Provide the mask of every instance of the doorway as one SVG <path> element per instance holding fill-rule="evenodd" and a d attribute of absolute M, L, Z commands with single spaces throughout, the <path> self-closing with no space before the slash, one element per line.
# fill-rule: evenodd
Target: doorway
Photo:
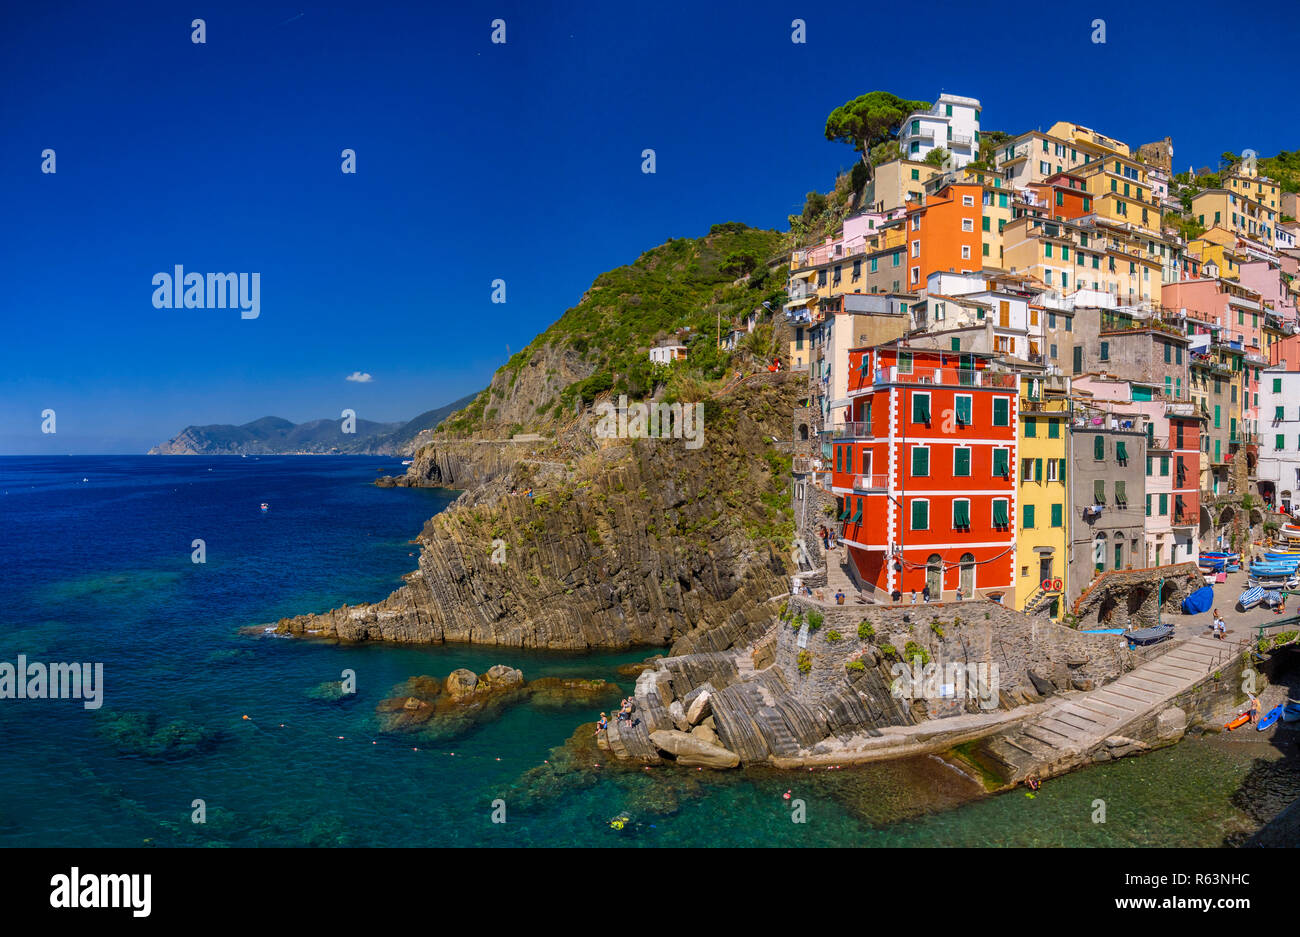
<path fill-rule="evenodd" d="M 927 572 L 926 583 L 932 600 L 940 600 L 942 592 L 943 568 L 942 558 L 937 554 L 932 554 L 927 561 Z"/>

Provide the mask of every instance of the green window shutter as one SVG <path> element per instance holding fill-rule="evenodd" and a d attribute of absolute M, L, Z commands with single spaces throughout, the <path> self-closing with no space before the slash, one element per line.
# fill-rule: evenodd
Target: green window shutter
<path fill-rule="evenodd" d="M 1048 438 L 1055 439 L 1060 438 L 1060 421 L 1053 419 L 1049 419 L 1048 424 Z"/>
<path fill-rule="evenodd" d="M 1280 421 L 1284 420 L 1284 406 L 1279 405 L 1275 407 L 1274 421 Z"/>
<path fill-rule="evenodd" d="M 1005 526 L 1009 523 L 1008 512 L 1008 502 L 1004 499 L 996 499 L 993 503 L 993 523 L 997 526 Z"/>
<path fill-rule="evenodd" d="M 1035 481 L 1041 483 L 1043 480 L 1043 459 L 1035 459 Z"/>
<path fill-rule="evenodd" d="M 959 424 L 965 425 L 969 426 L 972 422 L 972 398 L 964 396 L 958 396 L 956 399 L 956 416 Z M 954 344 L 959 340 L 954 339 Z"/>
<path fill-rule="evenodd" d="M 1001 397 L 995 397 L 993 403 L 993 426 L 1009 426 L 1009 399 Z"/>
<path fill-rule="evenodd" d="M 930 399 L 928 395 L 914 393 L 912 399 L 912 418 L 913 422 L 924 423 L 928 424 L 931 420 L 930 409 Z"/>
<path fill-rule="evenodd" d="M 1036 418 L 1031 417 L 1025 419 L 1024 426 L 1024 436 L 1027 438 L 1032 438 L 1036 437 L 1036 433 L 1037 423 Z"/>
<path fill-rule="evenodd" d="M 990 219 L 988 216 L 982 216 L 982 231 L 991 231 Z"/>
<path fill-rule="evenodd" d="M 1053 504 L 1051 507 L 1051 527 L 1055 528 L 1059 528 L 1063 526 L 1063 506 L 1060 504 Z"/>
<path fill-rule="evenodd" d="M 929 460 L 929 453 L 928 449 L 920 447 L 914 447 L 912 450 L 912 475 L 915 477 L 921 477 L 928 476 Z"/>
<path fill-rule="evenodd" d="M 858 497 L 856 509 L 852 517 L 850 522 L 855 524 L 860 522 L 862 517 L 863 505 L 865 499 Z"/>
<path fill-rule="evenodd" d="M 1167 477 L 1169 474 L 1170 462 L 1168 456 L 1161 456 L 1161 468 L 1160 473 L 1162 477 Z"/>
<path fill-rule="evenodd" d="M 839 515 L 839 520 L 846 521 L 850 515 L 852 507 L 852 499 L 846 497 L 843 501 L 843 507 L 841 512 Z"/>
<path fill-rule="evenodd" d="M 1022 506 L 1022 528 L 1026 529 L 1030 529 L 1034 527 L 1034 505 L 1028 504 Z"/>
<path fill-rule="evenodd" d="M 1103 340 L 1100 344 L 1100 360 L 1105 361 L 1109 360 L 1109 342 Z"/>
<path fill-rule="evenodd" d="M 835 468 L 836 472 L 842 472 L 842 447 L 838 445 L 834 446 L 835 452 Z"/>
<path fill-rule="evenodd" d="M 853 447 L 851 446 L 845 446 L 845 466 L 844 471 L 849 474 L 853 474 Z"/>
<path fill-rule="evenodd" d="M 1163 493 L 1159 495 L 1159 516 L 1168 516 L 1168 495 Z"/>
<path fill-rule="evenodd" d="M 995 449 L 993 461 L 993 475 L 1006 477 L 1009 473 L 1009 451 L 1004 449 Z"/>
<path fill-rule="evenodd" d="M 1105 442 L 1103 436 L 1098 435 L 1094 437 L 1094 461 L 1104 461 L 1105 457 Z"/>
<path fill-rule="evenodd" d="M 913 500 L 911 507 L 911 529 L 916 530 L 923 530 L 928 529 L 928 502 L 920 500 Z"/>
<path fill-rule="evenodd" d="M 1280 450 L 1284 449 L 1284 437 L 1281 433 L 1275 436 L 1275 449 Z"/>
<path fill-rule="evenodd" d="M 1116 460 L 1122 463 L 1127 461 L 1128 457 L 1125 441 L 1116 441 Z"/>
<path fill-rule="evenodd" d="M 1221 406 L 1216 404 L 1214 408 L 1214 428 L 1220 428 L 1221 410 Z"/>
<path fill-rule="evenodd" d="M 1058 460 L 1059 462 L 1059 466 L 1058 479 L 1064 484 L 1066 480 L 1066 459 L 1062 458 Z"/>
<path fill-rule="evenodd" d="M 956 500 L 953 504 L 953 526 L 958 529 L 965 528 L 970 526 L 970 520 L 969 501 L 965 500 Z"/>
<path fill-rule="evenodd" d="M 1151 517 L 1152 505 L 1152 496 L 1147 493 L 1145 501 L 1145 513 L 1147 517 Z"/>
<path fill-rule="evenodd" d="M 1281 383 L 1282 383 L 1280 378 L 1274 378 L 1272 382 L 1272 388 L 1274 393 L 1281 393 Z"/>
<path fill-rule="evenodd" d="M 1097 478 L 1094 482 L 1094 504 L 1106 504 L 1105 491 L 1105 481 Z"/>
<path fill-rule="evenodd" d="M 954 476 L 969 476 L 971 473 L 971 452 L 970 448 L 962 447 L 957 447 L 954 451 L 955 455 L 954 462 Z"/>
<path fill-rule="evenodd" d="M 956 352 L 960 352 L 960 338 L 955 337 L 950 340 L 950 347 L 952 351 Z"/>
<path fill-rule="evenodd" d="M 1114 485 L 1115 489 L 1115 499 L 1117 504 L 1124 505 L 1127 503 L 1126 490 L 1126 483 L 1122 480 L 1117 480 Z"/>

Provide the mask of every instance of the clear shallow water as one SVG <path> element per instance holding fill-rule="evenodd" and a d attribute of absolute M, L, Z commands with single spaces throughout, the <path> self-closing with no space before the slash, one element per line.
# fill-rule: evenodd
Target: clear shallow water
<path fill-rule="evenodd" d="M 1196 742 L 1050 781 L 1032 801 L 1019 792 L 991 798 L 953 768 L 929 757 L 841 771 L 713 773 L 680 770 L 638 771 L 607 765 L 592 747 L 553 751 L 595 714 L 583 708 L 518 706 L 463 738 L 434 746 L 377 734 L 373 706 L 409 676 L 511 663 L 528 676 L 598 676 L 633 688 L 614 668 L 649 652 L 579 655 L 474 647 L 357 647 L 239 635 L 237 629 L 288 615 L 383 598 L 415 564 L 407 540 L 451 500 L 445 491 L 373 488 L 375 474 L 400 471 L 397 459 L 298 457 L 226 458 L 0 458 L 0 660 L 103 661 L 106 702 L 94 713 L 74 701 L 0 700 L 0 845 L 263 845 L 743 846 L 756 845 L 1215 845 L 1253 825 L 1237 802 L 1255 758 L 1276 759 L 1267 747 Z M 354 669 L 359 693 L 343 702 L 323 702 L 308 693 Z M 207 564 L 190 562 L 193 539 L 207 541 Z M 195 798 L 206 801 L 207 824 L 189 822 Z M 609 828 L 609 819 L 624 812 L 635 821 L 621 833 Z M 1097 797 L 1107 802 L 1107 823 L 1091 822 Z M 807 823 L 790 822 L 795 799 L 806 804 Z M 496 799 L 505 803 L 506 824 L 490 822 Z"/>

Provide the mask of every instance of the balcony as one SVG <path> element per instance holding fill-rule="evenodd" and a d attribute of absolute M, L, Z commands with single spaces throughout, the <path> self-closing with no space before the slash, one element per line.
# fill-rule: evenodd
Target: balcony
<path fill-rule="evenodd" d="M 857 491 L 877 491 L 886 490 L 889 486 L 889 477 L 887 474 L 855 475 L 853 481 L 853 488 Z"/>
<path fill-rule="evenodd" d="M 935 142 L 935 136 L 933 132 L 928 130 L 922 130 L 914 133 L 908 132 L 903 134 L 903 138 L 908 142 L 915 141 L 919 141 L 923 143 L 933 145 Z"/>
<path fill-rule="evenodd" d="M 962 146 L 971 146 L 973 143 L 973 136 L 969 134 L 953 133 L 949 137 L 949 143 Z"/>
<path fill-rule="evenodd" d="M 1177 402 L 1167 401 L 1165 404 L 1165 411 L 1167 416 L 1185 416 L 1190 417 L 1198 415 L 1196 404 L 1191 402 Z"/>
<path fill-rule="evenodd" d="M 817 460 L 807 457 L 794 457 L 792 461 L 792 473 L 804 475 L 810 474 L 817 470 L 817 463 L 821 460 Z"/>
<path fill-rule="evenodd" d="M 848 422 L 836 425 L 832 427 L 830 434 L 834 439 L 874 439 L 871 423 L 867 422 Z"/>
<path fill-rule="evenodd" d="M 967 369 L 945 369 L 917 368 L 909 372 L 901 372 L 897 366 L 875 370 L 874 385 L 895 383 L 957 386 L 962 387 L 982 387 L 1015 390 L 1019 389 L 1018 375 L 1013 373 L 982 371 Z M 869 392 L 870 388 L 863 388 L 849 394 Z"/>

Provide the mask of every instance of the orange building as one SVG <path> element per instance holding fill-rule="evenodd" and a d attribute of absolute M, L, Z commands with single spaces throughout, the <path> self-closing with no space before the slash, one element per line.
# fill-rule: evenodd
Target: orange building
<path fill-rule="evenodd" d="M 1049 175 L 1043 182 L 1030 184 L 1027 189 L 1033 192 L 1037 203 L 1038 213 L 1055 220 L 1062 221 L 1072 220 L 1093 213 L 1092 195 L 1086 190 L 1086 182 L 1083 177 L 1064 172 Z"/>
<path fill-rule="evenodd" d="M 922 204 L 909 202 L 904 220 L 906 261 L 907 268 L 906 289 L 913 291 L 924 287 L 928 276 L 934 272 L 975 272 L 983 269 L 981 221 L 983 209 L 984 186 L 977 183 L 953 183 L 939 190 Z"/>

